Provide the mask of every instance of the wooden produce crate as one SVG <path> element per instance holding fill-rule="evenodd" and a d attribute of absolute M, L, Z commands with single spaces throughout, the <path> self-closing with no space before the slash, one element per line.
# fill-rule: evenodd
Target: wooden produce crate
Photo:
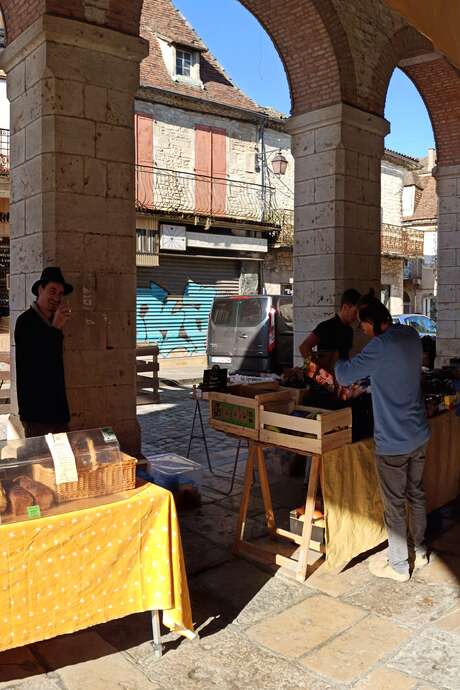
<path fill-rule="evenodd" d="M 226 393 L 208 392 L 209 406 L 209 425 L 216 430 L 259 441 L 260 421 L 260 408 L 262 404 L 268 405 L 275 401 L 281 405 L 284 400 L 287 404 L 292 398 L 290 391 L 281 388 L 277 383 L 263 382 L 259 383 L 229 386 Z"/>
<path fill-rule="evenodd" d="M 269 409 L 262 403 L 260 409 L 260 441 L 305 453 L 321 454 L 352 442 L 352 418 L 351 407 L 333 411 L 324 409 L 297 405 L 292 399 L 286 411 L 286 405 L 282 404 L 282 409 L 277 409 L 277 403 L 269 405 Z M 297 410 L 308 413 L 311 418 L 306 418 L 291 416 L 290 413 Z"/>

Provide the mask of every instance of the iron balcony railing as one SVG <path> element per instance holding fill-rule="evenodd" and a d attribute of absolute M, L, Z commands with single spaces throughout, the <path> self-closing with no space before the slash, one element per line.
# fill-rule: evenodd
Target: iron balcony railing
<path fill-rule="evenodd" d="M 0 175 L 4 175 L 9 173 L 10 167 L 10 130 L 0 128 Z"/>
<path fill-rule="evenodd" d="M 214 177 L 175 170 L 136 165 L 136 208 L 141 211 L 160 211 L 187 215 L 188 214 L 227 218 L 274 225 L 280 224 L 280 215 L 275 206 L 275 197 L 273 188 L 248 182 L 220 177 Z"/>
<path fill-rule="evenodd" d="M 383 255 L 398 257 L 413 258 L 422 257 L 424 252 L 424 238 L 423 231 L 416 230 L 395 225 L 387 224 L 383 224 L 381 231 L 381 251 Z"/>

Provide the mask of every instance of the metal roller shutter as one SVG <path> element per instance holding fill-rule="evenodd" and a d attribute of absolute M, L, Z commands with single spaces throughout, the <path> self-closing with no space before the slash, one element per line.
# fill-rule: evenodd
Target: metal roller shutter
<path fill-rule="evenodd" d="M 163 356 L 188 354 L 193 355 L 203 355 L 206 350 L 207 327 L 209 314 L 215 297 L 238 294 L 239 288 L 240 264 L 239 260 L 208 259 L 185 257 L 176 257 L 160 255 L 160 266 L 153 268 L 137 267 L 137 342 L 157 343 Z"/>

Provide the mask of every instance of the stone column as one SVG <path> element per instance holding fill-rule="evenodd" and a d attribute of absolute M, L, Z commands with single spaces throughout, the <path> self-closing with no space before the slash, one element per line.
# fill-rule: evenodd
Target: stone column
<path fill-rule="evenodd" d="M 147 53 L 147 43 L 140 39 L 80 22 L 44 15 L 2 52 L 2 67 L 7 73 L 7 86 L 11 109 L 11 324 L 13 332 L 16 317 L 32 302 L 31 286 L 46 265 L 60 266 L 65 276 L 76 288 L 70 299 L 72 318 L 65 331 L 65 364 L 67 388 L 73 428 L 86 428 L 109 425 L 114 428 L 124 448 L 135 452 L 139 447 L 140 437 L 136 414 L 135 373 L 135 254 L 134 159 L 134 98 L 139 82 L 139 63 Z"/>
<path fill-rule="evenodd" d="M 289 122 L 295 162 L 294 306 L 295 318 L 295 355 L 301 341 L 318 322 L 333 315 L 338 306 L 341 294 L 345 289 L 353 287 L 365 293 L 373 286 L 379 296 L 380 284 L 380 254 L 381 214 L 380 188 L 381 160 L 384 149 L 384 136 L 389 132 L 389 124 L 384 119 L 344 104 L 338 104 L 292 117 Z"/>
<path fill-rule="evenodd" d="M 437 179 L 437 189 L 439 201 L 437 279 L 438 328 L 437 343 L 437 365 L 448 364 L 450 358 L 460 357 L 460 164 L 450 166 L 439 166 L 434 170 L 434 174 Z"/>

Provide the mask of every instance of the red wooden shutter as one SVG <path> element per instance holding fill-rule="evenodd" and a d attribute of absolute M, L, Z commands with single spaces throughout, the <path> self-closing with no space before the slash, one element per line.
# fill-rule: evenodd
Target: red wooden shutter
<path fill-rule="evenodd" d="M 225 215 L 226 209 L 227 181 L 226 183 L 227 165 L 227 134 L 226 129 L 212 128 L 212 211 L 213 215 Z"/>
<path fill-rule="evenodd" d="M 137 114 L 135 116 L 136 170 L 136 199 L 137 205 L 150 209 L 153 209 L 153 189 L 154 183 L 153 170 L 153 119 L 148 116 Z"/>
<path fill-rule="evenodd" d="M 210 127 L 196 124 L 195 131 L 195 208 L 197 212 L 202 213 L 210 214 L 212 208 L 211 193 L 212 155 L 212 132 Z"/>

